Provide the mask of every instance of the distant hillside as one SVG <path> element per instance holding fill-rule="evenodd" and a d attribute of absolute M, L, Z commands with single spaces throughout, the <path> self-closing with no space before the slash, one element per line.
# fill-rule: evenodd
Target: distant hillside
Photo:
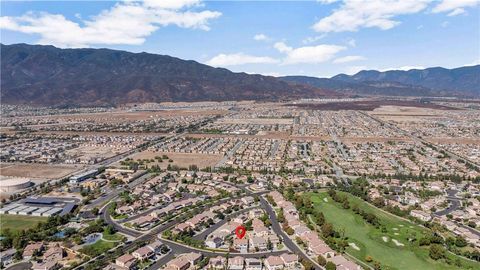
<path fill-rule="evenodd" d="M 332 90 L 344 93 L 366 95 L 387 95 L 410 96 L 480 96 L 480 66 L 463 67 L 454 69 L 436 68 L 429 68 L 424 70 L 394 71 L 381 72 L 373 70 L 365 71 L 361 71 L 354 75 L 339 74 L 329 79 L 303 76 L 293 76 L 279 77 L 285 81 L 306 84 L 315 87 Z"/>
<path fill-rule="evenodd" d="M 188 61 L 168 56 L 145 53 L 135 53 L 106 49 L 61 49 L 51 46 L 29 45 L 25 44 L 5 45 L 1 44 L 1 99 L 3 103 L 18 104 L 57 105 L 111 105 L 135 102 L 230 100 L 273 100 L 306 97 L 336 96 L 335 92 L 320 89 L 302 84 L 289 83 L 270 76 L 254 75 L 243 73 L 234 73 L 224 68 L 215 68 L 192 61 Z"/>
<path fill-rule="evenodd" d="M 328 89 L 350 95 L 377 95 L 400 96 L 426 96 L 447 95 L 447 93 L 440 93 L 431 89 L 417 86 L 405 85 L 398 83 L 368 82 L 353 82 L 324 78 L 320 78 L 304 76 L 286 76 L 284 77 L 280 77 L 280 79 L 290 82 L 300 83 L 323 89 Z"/>
<path fill-rule="evenodd" d="M 480 95 L 480 65 L 448 69 L 439 67 L 429 68 L 421 70 L 415 69 L 404 71 L 396 70 L 381 72 L 373 70 L 361 71 L 356 74 L 351 76 L 343 74 L 338 74 L 330 79 L 346 82 L 355 83 L 365 83 L 370 84 L 374 82 L 389 83 L 397 83 L 405 85 L 419 86 L 431 89 L 438 92 L 443 91 L 447 93 L 452 93 Z"/>

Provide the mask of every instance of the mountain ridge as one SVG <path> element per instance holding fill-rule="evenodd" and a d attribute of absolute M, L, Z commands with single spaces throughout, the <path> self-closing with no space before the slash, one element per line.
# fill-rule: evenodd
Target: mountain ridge
<path fill-rule="evenodd" d="M 69 105 L 90 106 L 117 105 L 130 103 L 157 102 L 250 100 L 269 101 L 288 100 L 302 98 L 340 97 L 361 95 L 406 96 L 457 96 L 461 97 L 480 96 L 480 65 L 450 69 L 438 67 L 421 70 L 417 69 L 406 71 L 388 71 L 364 70 L 353 75 L 339 74 L 330 78 L 322 78 L 303 76 L 272 77 L 258 74 L 236 73 L 224 68 L 216 68 L 191 60 L 185 60 L 175 57 L 144 52 L 138 53 L 102 48 L 62 49 L 49 45 L 14 44 L 10 45 L 0 44 L 1 54 L 1 101 L 7 104 L 19 104 L 61 106 Z"/>
<path fill-rule="evenodd" d="M 232 72 L 227 69 L 211 67 L 192 60 L 184 60 L 171 56 L 146 53 L 136 53 L 107 49 L 61 49 L 51 46 L 20 44 L 7 45 L 1 44 L 1 72 L 2 101 L 6 103 L 41 105 L 63 105 L 67 104 L 86 105 L 115 105 L 136 102 L 194 101 L 251 100 L 274 100 L 306 97 L 339 96 L 336 92 L 316 88 L 303 84 L 291 83 L 269 76 Z"/>

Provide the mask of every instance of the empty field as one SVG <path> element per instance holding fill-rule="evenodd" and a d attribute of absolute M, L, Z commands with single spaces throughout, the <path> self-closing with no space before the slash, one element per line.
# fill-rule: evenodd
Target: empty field
<path fill-rule="evenodd" d="M 369 100 L 367 101 L 338 102 L 323 103 L 319 104 L 302 103 L 296 104 L 286 104 L 289 106 L 295 106 L 299 108 L 317 110 L 330 111 L 351 110 L 372 111 L 378 108 L 389 106 L 386 108 L 402 107 L 406 107 L 425 108 L 443 110 L 457 110 L 457 109 L 450 107 L 445 106 L 432 103 L 423 103 L 416 101 L 386 100 Z M 388 113 L 393 113 L 390 109 Z"/>
<path fill-rule="evenodd" d="M 156 161 L 149 164 L 150 165 L 159 165 L 163 170 L 169 165 L 175 165 L 181 167 L 187 168 L 191 165 L 196 165 L 200 168 L 214 166 L 222 159 L 222 155 L 205 154 L 191 153 L 172 153 L 162 152 L 144 151 L 133 156 L 133 160 L 144 159 L 153 159 L 157 156 L 167 155 L 173 162 L 169 162 L 168 160 L 164 160 L 160 163 Z"/>
<path fill-rule="evenodd" d="M 63 165 L 41 164 L 30 164 L 8 163 L 2 163 L 0 166 L 1 171 L 1 175 L 8 176 L 21 177 L 25 177 L 35 179 L 44 179 L 46 180 L 60 178 L 68 175 L 76 171 L 80 170 L 85 167 L 82 165 Z"/>
<path fill-rule="evenodd" d="M 293 118 L 229 118 L 225 119 L 222 119 L 218 121 L 218 123 L 229 124 L 248 124 L 267 125 L 282 124 L 286 125 L 289 124 L 293 124 Z"/>

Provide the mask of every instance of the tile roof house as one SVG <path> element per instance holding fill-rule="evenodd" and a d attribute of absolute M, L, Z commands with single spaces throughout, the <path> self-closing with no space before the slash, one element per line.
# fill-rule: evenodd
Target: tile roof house
<path fill-rule="evenodd" d="M 268 256 L 264 261 L 265 266 L 267 270 L 279 270 L 284 268 L 284 264 L 282 259 L 278 256 Z"/>
<path fill-rule="evenodd" d="M 131 269 L 136 265 L 137 261 L 137 259 L 131 255 L 130 254 L 126 254 L 121 256 L 115 260 L 115 264 L 121 267 L 128 268 L 126 269 Z"/>
<path fill-rule="evenodd" d="M 244 258 L 240 256 L 236 256 L 232 258 L 229 258 L 228 263 L 228 269 L 231 270 L 242 270 L 244 267 Z"/>

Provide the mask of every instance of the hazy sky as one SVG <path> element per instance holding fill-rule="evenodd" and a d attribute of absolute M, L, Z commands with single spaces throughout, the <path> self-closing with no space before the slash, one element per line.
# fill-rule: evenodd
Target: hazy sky
<path fill-rule="evenodd" d="M 108 1 L 1 1 L 1 43 L 50 44 L 61 48 L 76 47 L 108 48 L 169 55 L 244 72 L 274 75 L 305 75 L 326 77 L 341 73 L 353 73 L 361 69 L 403 69 L 439 66 L 450 67 L 478 64 L 480 59 L 480 8 L 478 0 L 381 0 L 257 1 L 148 0 L 143 2 L 131 1 L 120 2 Z"/>

